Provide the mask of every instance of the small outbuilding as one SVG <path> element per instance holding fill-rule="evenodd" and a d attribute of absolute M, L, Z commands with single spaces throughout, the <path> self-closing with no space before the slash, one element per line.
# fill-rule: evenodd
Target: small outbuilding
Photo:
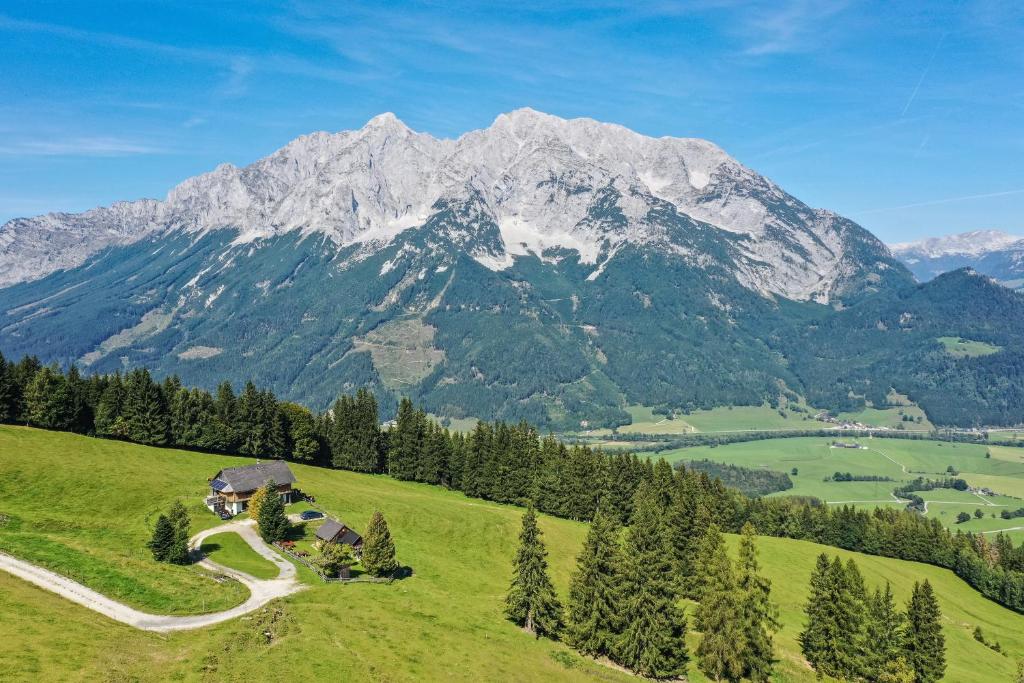
<path fill-rule="evenodd" d="M 327 518 L 316 531 L 316 537 L 319 541 L 327 543 L 340 543 L 350 545 L 357 554 L 360 553 L 363 543 L 362 537 L 356 532 L 343 523 L 331 518 Z"/>
<path fill-rule="evenodd" d="M 258 489 L 273 481 L 276 489 L 285 504 L 291 503 L 295 495 L 292 486 L 297 480 L 286 463 L 282 461 L 268 461 L 246 466 L 221 469 L 210 481 L 211 494 L 206 500 L 206 505 L 215 512 L 225 510 L 233 514 L 238 514 L 247 509 L 249 500 Z"/>

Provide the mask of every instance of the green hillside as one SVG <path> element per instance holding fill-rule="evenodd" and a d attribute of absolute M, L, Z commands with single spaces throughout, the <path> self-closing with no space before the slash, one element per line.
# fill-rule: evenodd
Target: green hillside
<path fill-rule="evenodd" d="M 388 517 L 400 561 L 414 569 L 414 577 L 390 584 L 327 585 L 310 582 L 309 588 L 247 618 L 203 630 L 162 636 L 133 630 L 0 572 L 0 665 L 16 680 L 277 680 L 286 675 L 309 679 L 392 681 L 431 680 L 631 680 L 630 676 L 586 660 L 558 643 L 530 638 L 500 616 L 522 509 L 474 500 L 428 485 L 292 464 L 299 486 L 337 517 L 362 531 L 375 508 Z M 155 611 L 197 592 L 222 606 L 242 600 L 237 584 L 215 584 L 195 569 L 153 564 L 141 547 L 148 535 L 146 520 L 180 496 L 192 509 L 194 529 L 218 522 L 199 505 L 208 478 L 226 463 L 243 464 L 245 459 L 160 449 L 16 427 L 0 427 L 0 514 L 10 518 L 0 529 L 0 549 L 58 569 L 112 596 Z M 1024 617 L 986 600 L 947 570 L 895 560 L 855 555 L 870 587 L 890 579 L 900 603 L 907 601 L 913 581 L 928 577 L 939 594 L 948 646 L 947 681 L 1008 681 L 1024 651 Z M 798 541 L 763 538 L 758 545 L 785 626 L 777 637 L 778 681 L 813 681 L 813 673 L 803 664 L 795 639 L 802 625 L 801 607 L 815 556 L 823 551 L 847 557 L 855 554 Z M 563 596 L 586 529 L 584 524 L 541 516 L 555 584 Z M 1010 655 L 999 655 L 971 638 L 976 625 Z M 190 597 L 177 612 L 202 611 L 198 597 Z M 691 665 L 690 680 L 703 680 Z"/>

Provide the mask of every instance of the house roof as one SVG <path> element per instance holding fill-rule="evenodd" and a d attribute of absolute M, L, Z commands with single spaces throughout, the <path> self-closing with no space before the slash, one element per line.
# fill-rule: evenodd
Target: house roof
<path fill-rule="evenodd" d="M 327 518 L 316 531 L 316 537 L 322 540 L 338 542 L 354 546 L 362 540 L 360 535 L 342 523 L 331 518 Z"/>
<path fill-rule="evenodd" d="M 292 484 L 297 481 L 287 464 L 281 461 L 268 461 L 240 467 L 226 468 L 218 472 L 211 484 L 215 490 L 238 493 L 254 491 L 272 480 L 277 484 Z"/>

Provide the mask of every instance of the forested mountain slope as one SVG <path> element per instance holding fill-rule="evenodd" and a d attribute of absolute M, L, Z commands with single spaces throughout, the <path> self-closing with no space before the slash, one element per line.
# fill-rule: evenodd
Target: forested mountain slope
<path fill-rule="evenodd" d="M 827 333 L 810 334 L 812 323 L 828 326 L 838 310 L 877 306 L 913 286 L 912 276 L 870 232 L 831 212 L 810 208 L 704 140 L 649 137 L 587 119 L 566 120 L 522 109 L 453 141 L 413 132 L 392 116 L 382 114 L 357 131 L 305 136 L 244 169 L 226 165 L 180 184 L 163 201 L 145 200 L 77 214 L 13 220 L 0 230 L 0 350 L 10 358 L 28 353 L 88 372 L 147 366 L 158 376 L 178 373 L 186 383 L 210 387 L 219 378 L 252 379 L 283 397 L 321 409 L 341 391 L 371 386 L 387 408 L 406 394 L 438 415 L 529 420 L 552 428 L 628 422 L 625 405 L 642 404 L 668 410 L 773 403 L 782 395 L 808 394 L 824 409 L 855 403 L 813 359 L 839 358 Z M 945 424 L 973 424 L 977 419 L 1024 422 L 1010 387 L 973 380 L 997 409 L 937 408 Z M 931 320 L 937 338 L 958 334 L 959 318 Z M 890 366 L 904 358 L 904 346 L 876 349 Z M 982 308 L 1001 321 L 996 298 Z"/>

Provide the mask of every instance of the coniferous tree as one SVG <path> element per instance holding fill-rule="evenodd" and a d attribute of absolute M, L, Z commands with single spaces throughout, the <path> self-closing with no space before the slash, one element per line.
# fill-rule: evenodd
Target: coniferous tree
<path fill-rule="evenodd" d="M 810 580 L 810 595 L 805 610 L 808 620 L 805 630 L 799 636 L 803 654 L 820 674 L 842 679 L 854 678 L 859 672 L 861 661 L 857 658 L 863 615 L 863 606 L 858 604 L 854 593 L 850 588 L 850 576 L 838 556 L 830 563 L 826 554 L 820 554 Z"/>
<path fill-rule="evenodd" d="M 156 523 L 151 540 L 147 544 L 155 560 L 162 562 L 166 562 L 170 556 L 172 547 L 175 542 L 175 529 L 169 518 L 165 515 L 161 513 Z"/>
<path fill-rule="evenodd" d="M 6 361 L 2 353 L 0 353 L 0 423 L 12 423 L 17 419 L 18 411 L 19 394 L 13 366 Z"/>
<path fill-rule="evenodd" d="M 907 621 L 904 637 L 904 649 L 906 658 L 915 673 L 917 683 L 932 683 L 941 679 L 945 672 L 945 642 L 941 627 L 941 612 L 930 582 L 926 578 L 923 583 L 915 583 L 907 611 Z"/>
<path fill-rule="evenodd" d="M 259 515 L 257 521 L 260 535 L 266 543 L 274 543 L 285 540 L 290 529 L 290 525 L 287 518 L 281 497 L 276 490 L 276 484 L 271 479 L 264 487 L 266 498 L 260 506 Z"/>
<path fill-rule="evenodd" d="M 513 578 L 505 602 L 505 615 L 531 634 L 557 636 L 562 626 L 562 610 L 548 574 L 547 555 L 538 525 L 535 510 L 531 505 L 523 517 L 521 533 L 519 538 L 520 544 L 513 562 Z"/>
<path fill-rule="evenodd" d="M 387 524 L 381 512 L 375 511 L 372 516 L 363 543 L 361 562 L 368 572 L 374 576 L 381 577 L 393 574 L 399 567 L 395 555 L 395 547 Z"/>
<path fill-rule="evenodd" d="M 737 585 L 740 596 L 741 627 L 743 631 L 743 646 L 741 650 L 741 658 L 743 662 L 743 675 L 755 683 L 763 683 L 770 680 L 774 661 L 772 636 L 780 627 L 777 607 L 770 600 L 771 583 L 769 579 L 761 575 L 757 555 L 754 527 L 748 522 L 742 528 L 739 548 L 738 575 Z"/>
<path fill-rule="evenodd" d="M 904 622 L 903 615 L 897 611 L 890 584 L 886 582 L 885 590 L 876 589 L 867 602 L 867 617 L 865 633 L 867 646 L 867 657 L 861 674 L 868 678 L 875 672 L 886 670 L 890 666 L 895 670 L 899 668 L 895 661 L 902 658 L 902 638 Z"/>
<path fill-rule="evenodd" d="M 133 442 L 150 445 L 165 445 L 169 439 L 169 417 L 162 392 L 146 369 L 136 369 L 129 374 L 125 382 L 125 394 L 122 414 L 124 421 L 125 438 Z"/>
<path fill-rule="evenodd" d="M 663 513 L 647 482 L 640 485 L 634 500 L 633 516 L 626 540 L 626 557 L 624 565 L 622 609 L 624 629 L 616 645 L 616 661 L 641 675 L 657 679 L 675 678 L 685 673 L 688 656 L 685 641 L 687 619 L 677 604 L 679 594 L 671 576 L 672 564 L 668 552 L 669 547 Z"/>
<path fill-rule="evenodd" d="M 102 392 L 95 412 L 95 430 L 98 435 L 116 438 L 123 438 L 127 436 L 122 415 L 123 411 L 125 395 L 124 385 L 119 371 L 113 375 Z"/>
<path fill-rule="evenodd" d="M 701 543 L 698 565 L 701 578 L 699 596 L 700 601 L 695 614 L 695 627 L 703 633 L 695 652 L 698 666 L 703 673 L 715 681 L 738 681 L 744 673 L 744 630 L 741 621 L 741 602 L 732 565 L 727 552 L 723 538 L 716 524 L 710 524 Z"/>
<path fill-rule="evenodd" d="M 168 553 L 167 560 L 174 564 L 187 564 L 189 560 L 189 552 L 188 548 L 190 532 L 190 519 L 187 509 L 180 501 L 175 501 L 167 516 L 174 530 L 174 540 Z"/>
<path fill-rule="evenodd" d="M 599 508 L 593 519 L 571 580 L 567 610 L 566 639 L 577 650 L 593 656 L 611 656 L 614 652 L 616 640 L 622 629 L 620 597 L 621 589 L 622 555 L 619 527 L 615 516 L 607 515 Z"/>

